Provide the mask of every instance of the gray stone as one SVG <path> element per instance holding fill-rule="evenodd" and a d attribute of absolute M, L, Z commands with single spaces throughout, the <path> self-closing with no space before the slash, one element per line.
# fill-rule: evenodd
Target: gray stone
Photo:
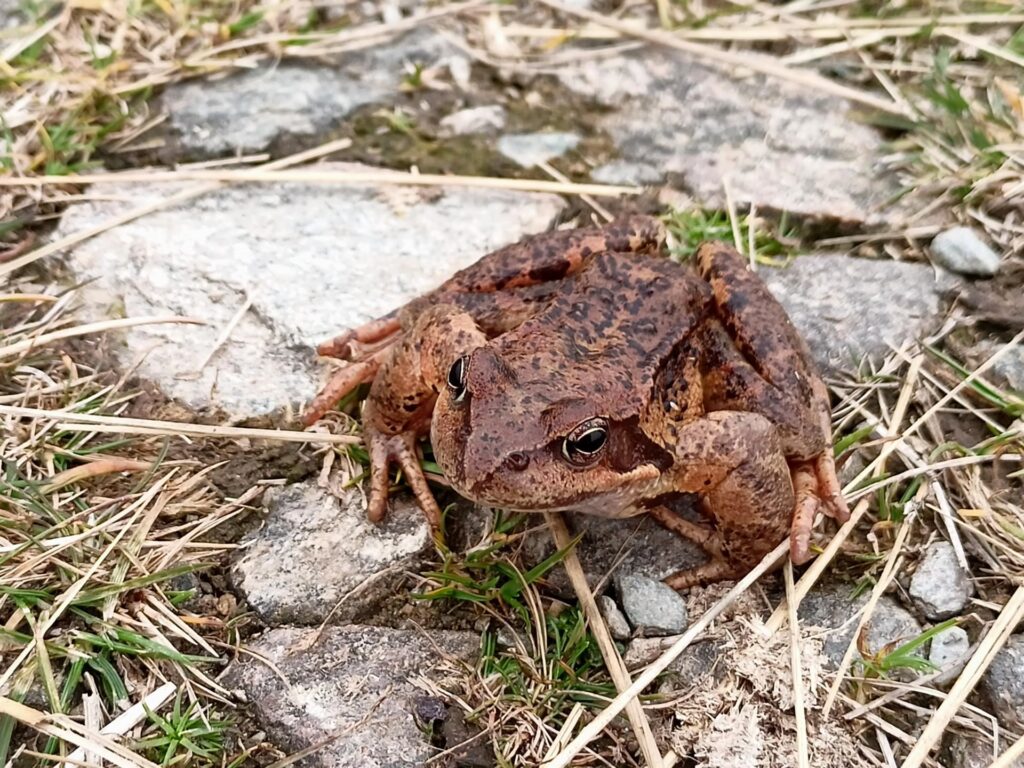
<path fill-rule="evenodd" d="M 25 13 L 25 8 L 23 4 L 20 0 L 0 0 L 0 30 L 5 29 L 12 29 L 26 24 L 28 20 Z"/>
<path fill-rule="evenodd" d="M 822 652 L 834 667 L 839 665 L 853 637 L 859 620 L 859 615 L 870 597 L 866 592 L 852 598 L 853 585 L 833 582 L 817 585 L 801 602 L 799 612 L 802 625 L 819 627 L 830 631 L 824 635 Z M 911 613 L 904 609 L 891 597 L 883 595 L 876 606 L 868 625 L 867 645 L 870 652 L 877 652 L 889 643 L 901 643 L 913 639 L 923 631 L 921 626 Z"/>
<path fill-rule="evenodd" d="M 656 184 L 662 180 L 662 173 L 655 167 L 645 163 L 616 160 L 595 168 L 591 174 L 591 178 L 596 182 L 615 185 L 634 185 L 638 186 Z"/>
<path fill-rule="evenodd" d="M 1018 346 L 1010 350 L 993 365 L 993 369 L 997 375 L 1003 379 L 1009 388 L 1020 393 L 1024 393 L 1024 346 Z"/>
<path fill-rule="evenodd" d="M 427 192 L 409 189 L 275 184 L 225 188 L 141 218 L 86 241 L 70 252 L 70 263 L 80 281 L 87 314 L 97 317 L 187 315 L 203 319 L 205 325 L 151 325 L 128 330 L 115 353 L 124 368 L 142 361 L 136 373 L 155 382 L 168 395 L 195 409 L 217 408 L 236 418 L 264 414 L 313 396 L 323 371 L 315 365 L 314 345 L 348 327 L 380 315 L 429 290 L 491 250 L 546 228 L 564 204 L 557 196 L 441 187 Z M 179 184 L 105 186 L 104 193 L 114 199 L 70 206 L 61 223 L 58 236 L 80 231 L 140 205 L 180 192 Z M 202 372 L 196 369 L 249 297 L 252 305 Z M 324 164 L 325 169 L 363 168 L 341 164 Z"/>
<path fill-rule="evenodd" d="M 455 135 L 459 135 L 489 133 L 501 130 L 506 125 L 507 115 L 505 109 L 499 105 L 490 105 L 463 109 L 448 115 L 440 121 L 440 126 Z"/>
<path fill-rule="evenodd" d="M 645 636 L 661 636 L 681 633 L 686 629 L 688 622 L 687 608 L 686 603 L 678 593 L 663 582 L 645 576 L 619 571 L 613 579 L 624 611 L 637 634 Z"/>
<path fill-rule="evenodd" d="M 630 626 L 615 601 L 606 595 L 597 595 L 596 601 L 607 626 L 612 637 L 617 640 L 628 640 L 632 634 Z"/>
<path fill-rule="evenodd" d="M 1018 634 L 1009 638 L 1008 642 L 997 654 L 983 676 L 979 687 L 983 694 L 987 696 L 997 716 L 1004 727 L 1019 730 L 1024 726 L 1024 634 Z"/>
<path fill-rule="evenodd" d="M 890 198 L 898 190 L 895 176 L 878 172 L 877 163 L 887 152 L 882 135 L 851 114 L 848 103 L 810 88 L 759 75 L 737 77 L 684 54 L 648 45 L 639 50 L 614 57 L 592 58 L 560 68 L 558 75 L 565 86 L 610 108 L 597 124 L 615 140 L 621 160 L 641 163 L 681 177 L 683 186 L 705 206 L 724 208 L 726 180 L 733 200 L 740 204 L 755 203 L 759 210 L 785 211 L 805 217 L 822 217 L 848 225 L 882 222 L 882 214 L 893 216 Z"/>
<path fill-rule="evenodd" d="M 335 128 L 347 116 L 363 105 L 397 100 L 410 65 L 434 66 L 457 49 L 434 31 L 424 28 L 409 34 L 395 42 L 378 45 L 364 51 L 347 54 L 330 64 L 276 63 L 218 79 L 196 79 L 168 86 L 159 103 L 169 114 L 170 143 L 161 158 L 167 163 L 182 156 L 196 158 L 259 152 L 275 149 L 275 143 L 285 138 L 309 145 Z"/>
<path fill-rule="evenodd" d="M 927 265 L 879 260 L 858 259 L 835 254 L 817 254 L 798 257 L 784 269 L 760 268 L 759 272 L 772 292 L 780 301 L 807 342 L 816 361 L 825 371 L 855 370 L 863 358 L 880 359 L 890 352 L 889 343 L 896 345 L 929 333 L 940 320 L 940 300 L 932 285 L 932 273 Z"/>
<path fill-rule="evenodd" d="M 553 132 L 545 133 L 511 134 L 503 136 L 498 140 L 497 147 L 498 151 L 521 166 L 527 168 L 558 157 L 577 146 L 580 140 L 579 136 L 573 133 Z"/>
<path fill-rule="evenodd" d="M 474 633 L 443 631 L 424 632 L 360 626 L 330 627 L 323 630 L 287 627 L 271 630 L 248 644 L 250 649 L 270 663 L 243 653 L 227 672 L 225 685 L 243 691 L 258 722 L 275 745 L 289 753 L 316 746 L 302 764 L 319 768 L 412 768 L 423 765 L 436 752 L 418 728 L 414 715 L 424 692 L 413 684 L 418 677 L 427 677 L 442 685 L 457 684 L 463 673 L 452 660 L 472 664 L 480 641 Z"/>
<path fill-rule="evenodd" d="M 929 661 L 941 670 L 951 667 L 966 656 L 970 647 L 970 641 L 967 632 L 959 626 L 952 626 L 935 635 L 932 639 L 929 651 Z"/>
<path fill-rule="evenodd" d="M 978 235 L 972 228 L 960 226 L 945 231 L 936 236 L 931 242 L 930 251 L 934 263 L 959 274 L 984 277 L 992 277 L 998 273 L 1000 266 L 1000 257 Z"/>
<path fill-rule="evenodd" d="M 660 580 L 679 570 L 701 564 L 707 560 L 706 554 L 693 543 L 665 529 L 647 515 L 624 519 L 611 519 L 577 513 L 570 513 L 565 516 L 570 529 L 575 533 L 582 533 L 582 538 L 575 550 L 591 588 L 597 588 L 616 566 L 621 571 Z M 526 538 L 523 551 L 525 560 L 532 568 L 554 552 L 555 548 L 550 536 L 539 535 Z M 563 568 L 555 568 L 546 575 L 548 587 L 562 596 L 573 598 L 575 594 Z"/>
<path fill-rule="evenodd" d="M 405 495 L 397 498 L 383 524 L 373 524 L 366 519 L 364 498 L 358 489 L 350 490 L 341 501 L 311 481 L 268 491 L 266 522 L 238 552 L 231 572 L 236 586 L 263 621 L 271 625 L 286 624 L 317 625 L 330 616 L 335 623 L 368 619 L 386 596 L 393 594 L 404 579 L 403 572 L 420 566 L 433 552 L 432 539 L 423 514 Z"/>
<path fill-rule="evenodd" d="M 944 541 L 937 541 L 929 546 L 919 562 L 910 582 L 909 593 L 919 609 L 929 621 L 939 621 L 957 616 L 967 607 L 973 588 L 969 575 L 962 567 L 951 544 Z"/>
<path fill-rule="evenodd" d="M 945 741 L 942 755 L 943 759 L 939 764 L 947 768 L 990 768 L 998 755 L 1012 743 L 1012 739 L 1004 739 L 999 749 L 994 749 L 991 741 L 972 737 L 954 732 Z M 1010 763 L 1006 768 L 1024 768 L 1024 759 L 1018 759 Z"/>
<path fill-rule="evenodd" d="M 715 640 L 702 640 L 693 643 L 671 662 L 665 672 L 672 677 L 671 683 L 673 687 L 678 688 L 695 682 L 706 674 L 715 672 L 717 663 L 723 652 L 721 644 Z M 622 658 L 629 672 L 635 672 L 653 662 L 678 641 L 681 635 L 674 636 L 633 638 L 627 646 Z"/>

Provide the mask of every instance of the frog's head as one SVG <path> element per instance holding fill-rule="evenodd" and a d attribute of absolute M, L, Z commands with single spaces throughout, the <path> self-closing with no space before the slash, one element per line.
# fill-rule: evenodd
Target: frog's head
<path fill-rule="evenodd" d="M 594 380 L 600 371 L 583 371 L 580 367 L 552 365 L 541 352 L 502 357 L 492 345 L 482 346 L 451 362 L 432 417 L 431 436 L 436 459 L 449 482 L 462 495 L 485 504 L 516 510 L 584 509 L 593 514 L 616 516 L 650 493 L 664 469 L 671 465 L 671 455 L 644 433 L 635 397 L 627 391 L 618 391 L 614 382 Z"/>

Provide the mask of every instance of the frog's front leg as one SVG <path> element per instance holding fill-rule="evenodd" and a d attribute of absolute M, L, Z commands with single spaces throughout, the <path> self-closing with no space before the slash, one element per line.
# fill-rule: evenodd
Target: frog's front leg
<path fill-rule="evenodd" d="M 711 558 L 707 564 L 673 574 L 665 581 L 676 590 L 728 578 L 737 578 L 754 566 L 788 534 L 795 498 L 789 469 L 776 428 L 764 417 L 755 413 L 725 411 L 712 413 L 676 428 L 676 456 L 673 468 L 666 473 L 664 490 L 702 494 L 704 512 L 711 519 L 709 528 L 681 518 L 663 507 L 651 510 L 652 516 L 668 528 L 695 541 L 707 551 Z"/>
<path fill-rule="evenodd" d="M 391 463 L 396 461 L 401 468 L 431 526 L 436 529 L 440 526 L 441 513 L 420 466 L 418 440 L 428 432 L 433 408 L 439 389 L 457 372 L 448 368 L 454 360 L 457 366 L 469 352 L 485 343 L 486 338 L 470 316 L 450 305 L 436 305 L 423 312 L 401 340 L 387 350 L 387 356 L 374 379 L 363 410 L 363 432 L 370 459 L 370 497 L 368 507 L 368 518 L 376 523 L 386 516 Z"/>

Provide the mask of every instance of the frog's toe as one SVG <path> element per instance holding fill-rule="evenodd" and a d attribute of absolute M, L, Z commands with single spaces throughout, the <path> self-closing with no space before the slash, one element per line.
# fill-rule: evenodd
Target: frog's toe
<path fill-rule="evenodd" d="M 819 498 L 817 476 L 811 467 L 800 465 L 792 469 L 792 479 L 795 498 L 795 508 L 791 525 L 790 538 L 790 558 L 796 564 L 802 564 L 811 559 L 810 544 L 811 532 L 817 511 L 822 504 Z"/>
<path fill-rule="evenodd" d="M 843 524 L 850 518 L 850 510 L 843 496 L 836 470 L 835 461 L 831 451 L 827 449 L 815 459 L 814 468 L 818 485 L 818 494 L 822 501 L 822 507 L 825 514 Z"/>
<path fill-rule="evenodd" d="M 402 470 L 430 526 L 435 530 L 440 527 L 441 511 L 430 489 L 419 461 L 416 433 L 404 432 L 392 435 L 370 432 L 366 436 L 370 457 L 370 495 L 367 512 L 368 519 L 374 522 L 381 522 L 387 514 L 388 506 L 391 464 L 396 462 Z"/>

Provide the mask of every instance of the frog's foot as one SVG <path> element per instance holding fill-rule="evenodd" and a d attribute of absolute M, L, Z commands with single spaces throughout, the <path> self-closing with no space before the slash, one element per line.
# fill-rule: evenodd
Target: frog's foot
<path fill-rule="evenodd" d="M 664 580 L 667 585 L 676 590 L 681 590 L 696 586 L 701 586 L 721 581 L 738 579 L 744 574 L 732 564 L 722 559 L 713 558 L 707 562 L 699 566 L 679 571 L 671 575 Z"/>
<path fill-rule="evenodd" d="M 387 435 L 368 428 L 363 428 L 370 457 L 370 496 L 367 515 L 372 522 L 381 522 L 387 514 L 391 465 L 394 461 L 400 466 L 432 530 L 437 531 L 441 524 L 441 511 L 429 487 L 420 463 L 416 434 L 410 431 Z"/>
<path fill-rule="evenodd" d="M 355 343 L 363 345 L 376 345 L 380 342 L 387 341 L 401 330 L 400 320 L 396 316 L 389 315 L 366 323 L 353 329 L 348 330 L 341 334 L 317 346 L 317 353 L 322 356 L 343 359 L 351 359 L 356 348 Z"/>
<path fill-rule="evenodd" d="M 666 507 L 658 505 L 649 509 L 649 513 L 653 518 L 667 529 L 701 546 L 710 556 L 709 561 L 701 565 L 679 571 L 666 578 L 665 582 L 674 589 L 679 590 L 724 580 L 737 578 L 741 575 L 735 565 L 728 562 L 723 555 L 723 543 L 719 532 L 707 526 L 695 523 L 675 513 Z"/>
<path fill-rule="evenodd" d="M 841 493 L 835 471 L 835 464 L 830 452 L 826 451 L 811 461 L 797 464 L 792 467 L 792 482 L 796 500 L 790 535 L 790 559 L 796 564 L 802 564 L 811 559 L 810 540 L 816 514 L 819 510 L 841 523 L 849 519 L 849 511 Z"/>

